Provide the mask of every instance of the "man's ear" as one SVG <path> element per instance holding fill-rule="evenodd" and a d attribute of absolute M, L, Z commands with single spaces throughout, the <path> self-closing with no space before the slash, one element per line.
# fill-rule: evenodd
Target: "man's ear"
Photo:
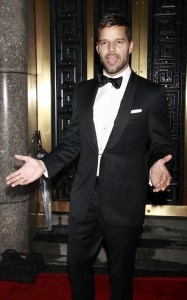
<path fill-rule="evenodd" d="M 132 53 L 134 44 L 133 41 L 130 41 L 129 52 L 130 55 Z"/>
<path fill-rule="evenodd" d="M 96 43 L 96 50 L 99 55 L 98 45 L 97 41 Z"/>

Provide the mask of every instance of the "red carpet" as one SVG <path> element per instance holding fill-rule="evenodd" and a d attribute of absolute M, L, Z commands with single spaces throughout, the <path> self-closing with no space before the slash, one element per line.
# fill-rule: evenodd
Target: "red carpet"
<path fill-rule="evenodd" d="M 71 300 L 71 296 L 69 280 L 69 276 L 61 274 L 40 274 L 38 278 L 36 283 L 21 283 L 2 281 L 0 283 L 0 300 Z M 187 278 L 134 278 L 134 300 L 187 300 Z M 96 300 L 109 300 L 109 281 L 107 276 L 97 275 L 96 278 Z"/>

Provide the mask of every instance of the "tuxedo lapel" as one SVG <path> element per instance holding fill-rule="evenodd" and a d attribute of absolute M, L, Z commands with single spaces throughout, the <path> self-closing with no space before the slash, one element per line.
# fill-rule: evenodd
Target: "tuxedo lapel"
<path fill-rule="evenodd" d="M 133 72 L 132 72 L 125 92 L 116 118 L 114 124 L 113 130 L 112 131 L 105 149 L 106 152 L 110 149 L 117 143 L 121 136 L 127 124 L 130 114 L 131 109 L 133 104 L 135 94 L 137 77 L 135 73 Z"/>
<path fill-rule="evenodd" d="M 90 85 L 84 88 L 84 99 L 86 94 L 86 97 L 87 101 L 85 101 L 84 106 L 84 123 L 85 123 L 87 127 L 86 128 L 87 138 L 89 141 L 89 143 L 92 147 L 94 151 L 98 151 L 97 139 L 96 134 L 93 118 L 93 107 L 94 103 L 98 88 L 98 84 L 97 80 L 94 79 L 91 86 Z"/>

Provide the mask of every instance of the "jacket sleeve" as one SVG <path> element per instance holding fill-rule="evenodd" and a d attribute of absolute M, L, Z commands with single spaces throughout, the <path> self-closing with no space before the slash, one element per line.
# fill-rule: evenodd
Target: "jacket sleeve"
<path fill-rule="evenodd" d="M 58 173 L 61 169 L 67 165 L 79 155 L 80 149 L 80 142 L 79 125 L 77 109 L 77 105 L 75 93 L 74 93 L 72 109 L 73 110 L 72 115 L 71 121 L 66 134 L 63 138 L 62 142 L 59 143 L 52 151 L 42 158 L 42 160 L 47 168 L 48 176 L 52 177 Z"/>
<path fill-rule="evenodd" d="M 158 160 L 164 157 L 169 154 L 171 154 L 173 158 L 174 156 L 175 149 L 174 144 L 174 143 L 171 138 L 171 136 L 169 120 L 168 108 L 166 96 L 166 91 L 164 87 L 163 86 L 159 86 L 158 91 L 153 102 L 149 115 L 148 122 L 149 126 L 150 140 L 150 151 L 148 164 L 149 168 Z M 173 164 L 172 161 L 166 165 L 169 170 L 171 170 Z"/>

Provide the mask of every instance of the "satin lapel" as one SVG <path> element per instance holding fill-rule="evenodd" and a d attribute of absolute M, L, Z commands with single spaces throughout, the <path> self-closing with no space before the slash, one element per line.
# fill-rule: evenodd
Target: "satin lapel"
<path fill-rule="evenodd" d="M 121 102 L 121 104 L 116 118 L 114 124 L 114 126 L 105 149 L 106 152 L 110 149 L 117 143 L 121 136 L 127 124 L 130 114 L 134 99 L 136 87 L 137 76 L 133 71 L 132 73 L 128 83 L 125 93 Z"/>
<path fill-rule="evenodd" d="M 86 85 L 88 86 L 84 88 L 84 95 L 81 96 L 87 99 L 84 104 L 84 123 L 86 124 L 86 128 L 87 138 L 89 140 L 89 144 L 92 146 L 93 150 L 98 152 L 98 149 L 97 140 L 95 128 L 93 120 L 93 107 L 94 103 L 98 88 L 98 84 L 96 79 L 92 83 L 92 85 Z"/>

